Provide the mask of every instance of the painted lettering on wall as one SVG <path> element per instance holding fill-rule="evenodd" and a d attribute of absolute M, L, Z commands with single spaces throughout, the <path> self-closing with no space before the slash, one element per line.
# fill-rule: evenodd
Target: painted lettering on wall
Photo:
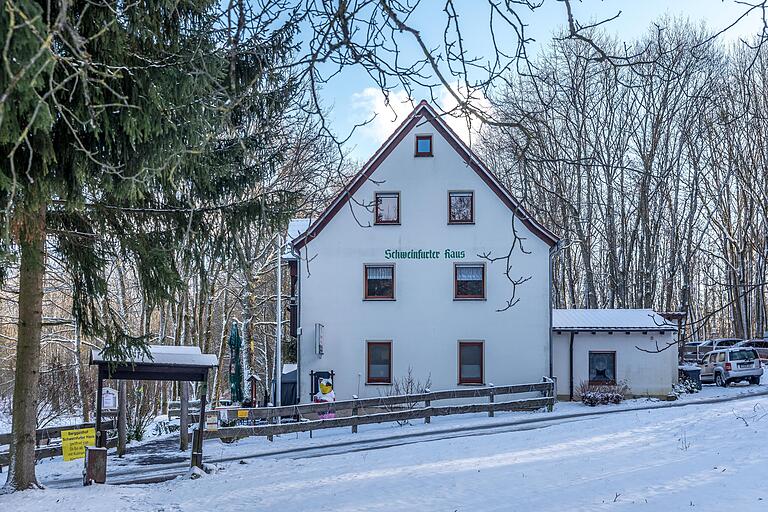
<path fill-rule="evenodd" d="M 465 258 L 465 251 L 446 249 L 442 251 L 436 250 L 413 249 L 405 250 L 400 250 L 398 249 L 392 250 L 387 249 L 384 253 L 385 259 L 389 260 L 394 259 L 416 259 L 420 260 L 433 259 L 461 259 Z"/>

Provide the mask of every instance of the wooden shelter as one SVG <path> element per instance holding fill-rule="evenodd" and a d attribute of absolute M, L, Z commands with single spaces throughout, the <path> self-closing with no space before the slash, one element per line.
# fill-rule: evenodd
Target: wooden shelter
<path fill-rule="evenodd" d="M 202 383 L 200 406 L 199 426 L 193 438 L 192 466 L 202 467 L 202 446 L 205 415 L 208 373 L 210 369 L 218 366 L 218 358 L 212 354 L 203 354 L 199 348 L 194 346 L 173 346 L 149 345 L 148 354 L 140 353 L 129 361 L 115 361 L 105 358 L 100 350 L 92 350 L 90 356 L 90 364 L 98 366 L 98 380 L 96 412 L 97 447 L 105 447 L 105 436 L 102 435 L 101 424 L 103 380 L 107 379 L 128 380 L 175 381 L 189 381 Z"/>

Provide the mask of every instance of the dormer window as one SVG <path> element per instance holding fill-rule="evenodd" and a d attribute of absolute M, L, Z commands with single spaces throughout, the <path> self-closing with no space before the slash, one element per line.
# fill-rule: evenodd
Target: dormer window
<path fill-rule="evenodd" d="M 415 145 L 415 157 L 433 157 L 432 139 L 432 135 L 417 135 Z"/>

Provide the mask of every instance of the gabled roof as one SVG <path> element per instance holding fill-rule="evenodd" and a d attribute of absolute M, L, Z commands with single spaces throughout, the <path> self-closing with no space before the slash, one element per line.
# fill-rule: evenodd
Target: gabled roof
<path fill-rule="evenodd" d="M 650 309 L 552 309 L 552 330 L 559 331 L 677 331 L 677 327 L 669 323 L 662 317 Z"/>
<path fill-rule="evenodd" d="M 352 195 L 365 183 L 394 149 L 416 126 L 425 121 L 430 123 L 434 128 L 478 175 L 515 214 L 518 219 L 533 233 L 551 247 L 557 243 L 558 237 L 530 216 L 527 212 L 489 169 L 431 107 L 426 101 L 422 100 L 353 178 L 335 198 L 321 215 L 300 235 L 293 240 L 294 249 L 299 249 L 319 234 L 322 230 L 349 200 Z"/>

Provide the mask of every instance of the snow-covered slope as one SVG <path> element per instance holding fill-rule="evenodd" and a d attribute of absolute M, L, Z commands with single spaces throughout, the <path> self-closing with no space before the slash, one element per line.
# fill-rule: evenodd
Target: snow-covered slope
<path fill-rule="evenodd" d="M 691 510 L 766 510 L 768 491 L 763 483 L 768 453 L 763 447 L 768 431 L 768 397 L 754 396 L 731 402 L 626 412 L 564 422 L 530 430 L 500 433 L 491 431 L 447 439 L 331 455 L 297 453 L 290 457 L 250 459 L 246 465 L 235 460 L 219 464 L 219 473 L 192 480 L 176 480 L 158 484 L 131 486 L 101 486 L 26 492 L 0 497 L 2 510 L 47 511 L 55 504 L 57 512 L 119 510 L 135 512 L 147 510 L 289 510 L 390 511 L 394 510 L 499 511 Z M 310 445 L 320 440 L 293 437 L 287 445 Z M 221 448 L 221 454 L 244 449 L 246 445 Z M 217 449 L 210 445 L 207 456 L 215 458 Z M 375 431 L 362 435 L 376 436 Z"/>

